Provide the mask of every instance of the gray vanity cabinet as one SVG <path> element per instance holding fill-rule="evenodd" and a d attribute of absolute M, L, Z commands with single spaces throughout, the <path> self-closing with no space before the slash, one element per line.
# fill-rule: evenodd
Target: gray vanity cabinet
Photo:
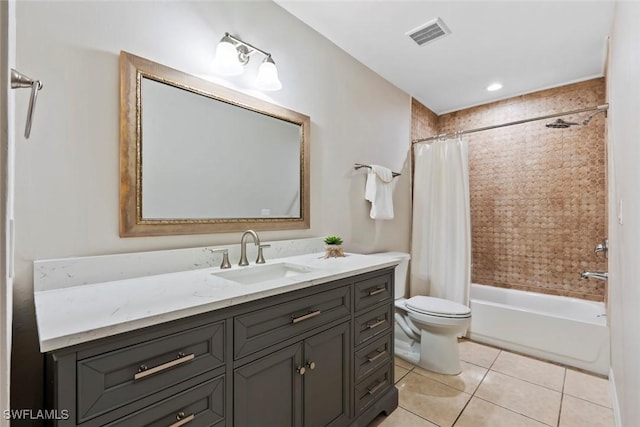
<path fill-rule="evenodd" d="M 346 425 L 350 414 L 350 394 L 349 390 L 350 378 L 350 335 L 351 323 L 347 322 L 311 337 L 304 342 L 304 364 L 306 370 L 303 376 L 304 388 L 304 427 L 336 427 Z"/>
<path fill-rule="evenodd" d="M 302 343 L 297 343 L 248 364 L 234 371 L 234 426 L 240 427 L 257 426 L 269 427 L 281 426 L 302 427 L 302 378 L 296 370 L 302 365 L 302 359 L 303 348 Z"/>
<path fill-rule="evenodd" d="M 46 358 L 48 408 L 68 412 L 69 417 L 51 423 L 58 426 L 114 426 L 315 427 L 364 427 L 380 412 L 390 413 L 397 405 L 397 391 L 393 385 L 393 268 L 387 268 L 246 303 L 50 352 Z"/>
<path fill-rule="evenodd" d="M 347 426 L 349 418 L 349 372 L 350 322 L 346 322 L 255 361 L 236 369 L 234 373 L 234 427 L 280 427 L 284 426 L 303 427 Z"/>

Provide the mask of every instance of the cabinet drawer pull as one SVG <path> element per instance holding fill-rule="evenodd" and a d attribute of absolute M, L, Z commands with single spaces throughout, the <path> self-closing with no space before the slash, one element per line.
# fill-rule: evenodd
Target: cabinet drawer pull
<path fill-rule="evenodd" d="M 293 324 L 312 318 L 317 316 L 321 314 L 321 310 L 316 310 L 303 315 L 297 317 L 293 316 L 291 317 L 292 321 Z"/>
<path fill-rule="evenodd" d="M 193 360 L 195 357 L 194 353 L 186 355 L 179 353 L 178 358 L 160 365 L 150 368 L 145 365 L 141 365 L 138 372 L 134 376 L 134 380 L 141 379 L 145 377 L 162 371 L 176 366 L 187 362 Z"/>
<path fill-rule="evenodd" d="M 380 326 L 386 322 L 386 319 L 382 319 L 380 320 L 375 321 L 377 322 L 367 324 L 367 328 L 369 329 L 373 329 L 379 326 Z"/>
<path fill-rule="evenodd" d="M 387 289 L 383 287 L 384 288 L 380 288 L 373 290 L 372 290 L 368 292 L 368 296 L 373 296 L 382 293 Z"/>
<path fill-rule="evenodd" d="M 176 417 L 178 421 L 170 425 L 169 427 L 179 427 L 184 425 L 190 422 L 195 419 L 195 415 L 193 414 L 190 415 L 186 417 L 185 416 L 184 412 L 179 412 Z"/>
<path fill-rule="evenodd" d="M 382 381 L 372 388 L 368 390 L 368 394 L 371 395 L 375 394 L 376 392 L 385 386 L 385 381 Z"/>
<path fill-rule="evenodd" d="M 371 357 L 369 355 L 367 359 L 368 361 L 369 362 L 373 362 L 384 356 L 386 353 L 386 351 L 381 351 L 383 352 L 378 352 L 375 356 Z"/>

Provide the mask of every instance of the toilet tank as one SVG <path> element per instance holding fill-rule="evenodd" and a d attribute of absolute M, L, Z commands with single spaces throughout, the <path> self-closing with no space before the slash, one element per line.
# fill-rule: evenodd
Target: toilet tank
<path fill-rule="evenodd" d="M 382 253 L 372 254 L 399 259 L 400 263 L 396 266 L 395 271 L 394 284 L 395 286 L 394 299 L 402 298 L 406 296 L 408 289 L 408 267 L 410 258 L 410 254 L 401 252 L 386 252 Z"/>

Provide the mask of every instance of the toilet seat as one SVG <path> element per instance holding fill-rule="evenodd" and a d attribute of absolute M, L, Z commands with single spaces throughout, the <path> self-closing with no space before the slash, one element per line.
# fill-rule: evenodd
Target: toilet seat
<path fill-rule="evenodd" d="M 410 311 L 431 316 L 454 319 L 461 318 L 467 318 L 471 317 L 471 311 L 469 307 L 455 302 L 439 298 L 423 296 L 415 296 L 405 301 L 405 307 Z"/>

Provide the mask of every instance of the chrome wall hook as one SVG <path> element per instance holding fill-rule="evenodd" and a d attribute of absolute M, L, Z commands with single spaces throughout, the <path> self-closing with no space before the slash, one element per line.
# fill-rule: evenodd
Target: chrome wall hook
<path fill-rule="evenodd" d="M 32 79 L 14 69 L 11 69 L 11 89 L 27 88 L 31 88 L 31 93 L 24 133 L 25 138 L 29 139 L 38 91 L 42 89 L 43 85 L 41 81 Z"/>

